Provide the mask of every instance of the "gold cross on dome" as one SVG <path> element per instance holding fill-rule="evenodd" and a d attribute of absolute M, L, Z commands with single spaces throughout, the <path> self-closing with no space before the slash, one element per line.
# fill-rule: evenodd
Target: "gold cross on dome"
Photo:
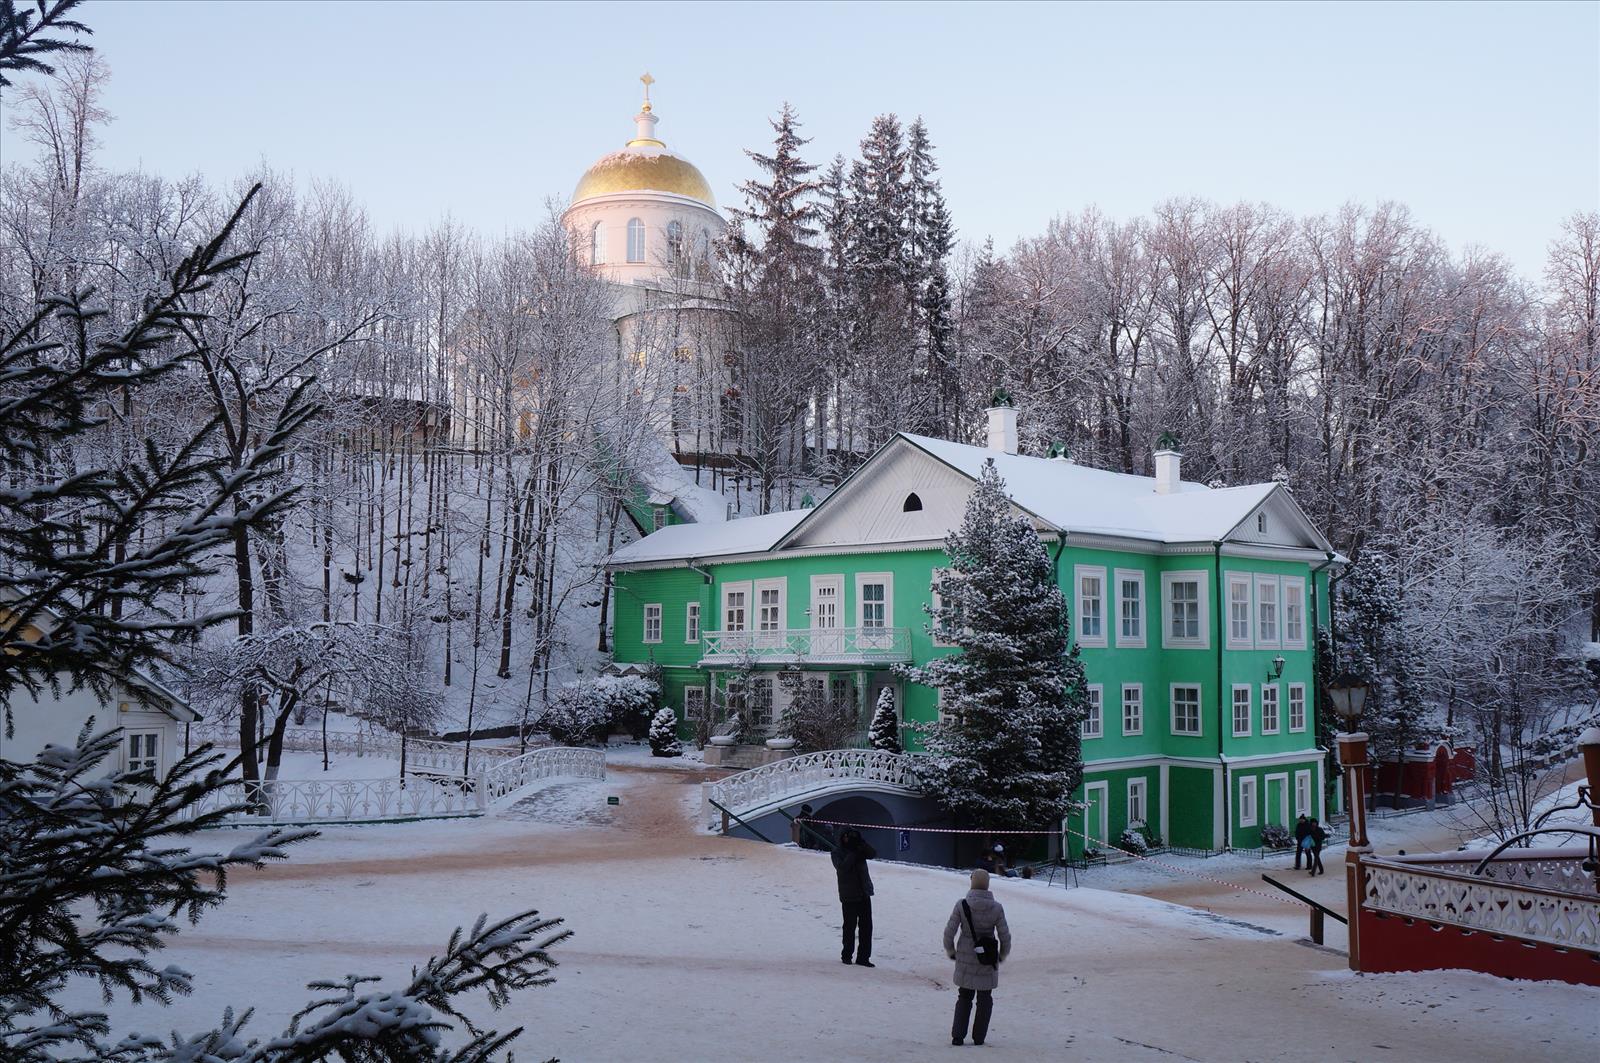
<path fill-rule="evenodd" d="M 644 84 L 644 95 L 646 104 L 650 102 L 650 87 L 656 81 L 647 70 L 639 79 Z"/>

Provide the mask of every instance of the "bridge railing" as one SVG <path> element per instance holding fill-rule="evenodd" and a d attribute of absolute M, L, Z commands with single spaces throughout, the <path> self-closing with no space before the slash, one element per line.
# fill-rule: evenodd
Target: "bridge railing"
<path fill-rule="evenodd" d="M 585 778 L 603 780 L 606 776 L 604 750 L 573 747 L 552 747 L 535 750 L 508 760 L 504 760 L 482 769 L 475 775 L 473 789 L 478 809 L 485 810 L 539 780 L 555 778 Z"/>
<path fill-rule="evenodd" d="M 442 818 L 476 816 L 482 813 L 470 785 L 424 779 L 387 778 L 358 780 L 264 780 L 253 785 L 236 780 L 208 793 L 194 808 L 194 812 L 208 812 L 223 806 L 250 803 L 258 811 L 230 816 L 227 823 L 239 825 L 262 823 L 348 823 L 377 822 L 419 818 Z"/>
<path fill-rule="evenodd" d="M 712 801 L 742 814 L 755 808 L 801 796 L 841 782 L 869 783 L 915 793 L 914 756 L 871 749 L 843 749 L 814 752 L 787 758 L 739 773 L 703 786 L 703 814 L 708 828 L 714 828 L 720 821 L 720 813 L 713 815 Z"/>

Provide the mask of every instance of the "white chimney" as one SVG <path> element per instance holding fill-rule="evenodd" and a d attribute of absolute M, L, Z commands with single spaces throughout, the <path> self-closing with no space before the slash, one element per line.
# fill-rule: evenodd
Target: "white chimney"
<path fill-rule="evenodd" d="M 1164 448 L 1154 451 L 1155 481 L 1155 492 L 1162 495 L 1174 493 L 1178 490 L 1180 481 L 1181 453 L 1173 449 Z"/>
<path fill-rule="evenodd" d="M 988 424 L 987 449 L 1013 455 L 1018 453 L 1018 414 L 1014 407 L 1006 405 L 999 405 L 987 408 Z"/>

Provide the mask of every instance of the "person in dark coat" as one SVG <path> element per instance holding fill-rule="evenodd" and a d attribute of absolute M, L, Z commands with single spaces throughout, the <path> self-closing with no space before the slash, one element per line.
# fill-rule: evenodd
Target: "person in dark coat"
<path fill-rule="evenodd" d="M 1329 837 L 1328 832 L 1320 825 L 1316 819 L 1312 818 L 1309 823 L 1309 837 L 1311 844 L 1308 850 L 1308 866 L 1310 875 L 1314 876 L 1320 873 L 1326 874 L 1321 855 L 1321 852 Z"/>
<path fill-rule="evenodd" d="M 838 846 L 830 856 L 836 870 L 843 922 L 841 961 L 871 968 L 872 920 L 871 901 L 874 891 L 867 862 L 878 855 L 855 828 L 847 828 L 840 834 Z"/>
<path fill-rule="evenodd" d="M 993 936 L 998 942 L 998 960 L 1003 962 L 1011 950 L 1011 935 L 1003 907 L 989 890 L 990 874 L 982 868 L 971 871 L 970 882 L 971 888 L 963 900 L 956 904 L 944 930 L 943 943 L 947 956 L 956 961 L 953 981 L 959 990 L 951 1033 L 953 1046 L 963 1044 L 968 1031 L 969 1016 L 972 1020 L 971 1034 L 975 1046 L 985 1043 L 992 1011 L 992 992 L 998 985 L 998 964 L 991 966 L 981 962 L 976 951 L 975 936 Z M 976 997 L 976 1016 L 971 1014 Z"/>
<path fill-rule="evenodd" d="M 1307 815 L 1301 814 L 1298 818 L 1293 832 L 1295 851 L 1295 859 L 1294 870 L 1300 870 L 1302 865 L 1302 858 L 1306 849 L 1304 842 L 1310 831 L 1310 824 Z"/>

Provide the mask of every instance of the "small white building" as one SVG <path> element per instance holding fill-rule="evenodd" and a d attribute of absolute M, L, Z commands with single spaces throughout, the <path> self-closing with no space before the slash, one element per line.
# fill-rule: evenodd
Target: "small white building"
<path fill-rule="evenodd" d="M 161 778 L 184 753 L 185 725 L 200 718 L 181 696 L 147 675 L 132 672 L 112 677 L 104 697 L 86 686 L 72 689 L 68 676 L 60 676 L 59 693 L 43 687 L 36 696 L 20 688 L 5 697 L 11 728 L 0 727 L 0 758 L 16 762 L 31 761 L 48 745 L 76 745 L 83 730 L 92 718 L 94 734 L 117 726 L 123 730 L 117 767 L 124 770 L 151 770 Z"/>

